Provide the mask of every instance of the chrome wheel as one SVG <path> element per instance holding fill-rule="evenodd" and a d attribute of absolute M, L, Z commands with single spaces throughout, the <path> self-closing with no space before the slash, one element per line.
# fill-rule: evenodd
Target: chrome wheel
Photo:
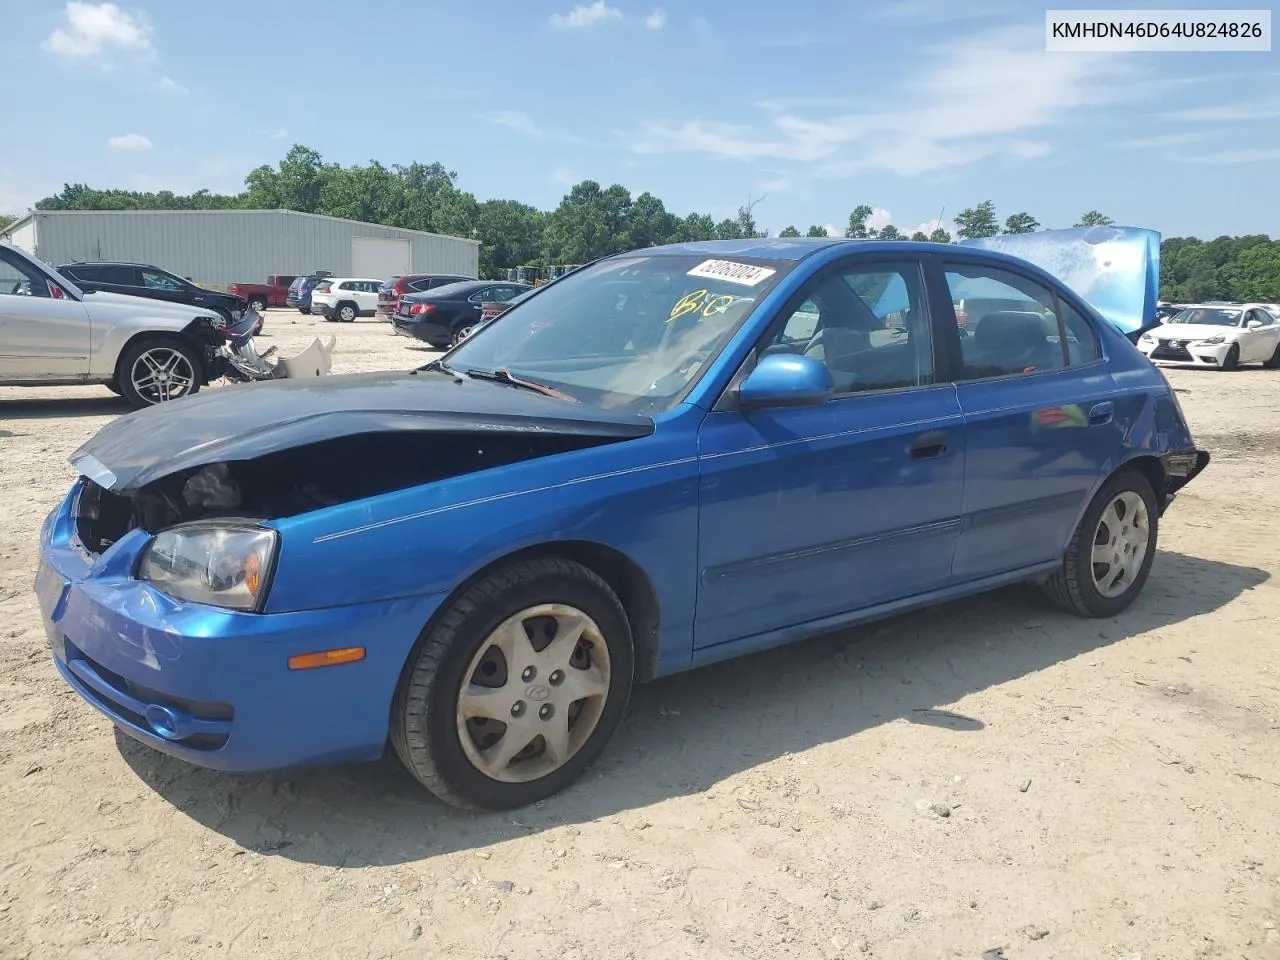
<path fill-rule="evenodd" d="M 191 392 L 196 382 L 196 374 L 191 362 L 180 350 L 164 346 L 156 346 L 143 351 L 134 362 L 130 371 L 130 380 L 135 391 L 146 402 L 154 404 L 179 398 Z"/>
<path fill-rule="evenodd" d="M 458 329 L 454 335 L 452 344 L 457 345 L 469 337 L 475 328 L 475 324 L 468 324 Z"/>
<path fill-rule="evenodd" d="M 1095 587 L 1104 598 L 1113 599 L 1122 595 L 1135 583 L 1146 557 L 1151 537 L 1149 518 L 1146 503 L 1137 492 L 1125 491 L 1116 496 L 1103 511 L 1095 531 L 1091 557 L 1091 568 Z"/>
<path fill-rule="evenodd" d="M 542 778 L 563 766 L 581 749 L 599 723 L 610 688 L 611 664 L 607 645 L 596 622 L 581 610 L 565 604 L 538 604 L 510 617 L 487 637 L 465 670 L 457 704 L 457 730 L 466 759 L 481 773 L 501 782 L 522 783 Z"/>
<path fill-rule="evenodd" d="M 343 306 L 339 312 L 339 317 L 342 322 L 353 322 L 356 316 L 356 312 L 355 309 L 349 306 Z"/>

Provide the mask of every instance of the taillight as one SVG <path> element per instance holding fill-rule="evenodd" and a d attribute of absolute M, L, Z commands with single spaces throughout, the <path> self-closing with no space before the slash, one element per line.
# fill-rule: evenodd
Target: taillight
<path fill-rule="evenodd" d="M 435 310 L 435 305 L 430 303 L 415 303 L 410 306 L 409 314 L 412 316 L 418 316 L 430 314 Z"/>

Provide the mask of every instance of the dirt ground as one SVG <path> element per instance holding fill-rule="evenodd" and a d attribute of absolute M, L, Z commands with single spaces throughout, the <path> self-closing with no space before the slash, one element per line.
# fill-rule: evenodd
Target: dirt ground
<path fill-rule="evenodd" d="M 51 665 L 31 589 L 39 523 L 73 478 L 66 455 L 125 408 L 102 387 L 0 392 L 0 958 L 559 958 L 1074 958 L 1280 958 L 1280 709 L 1277 478 L 1280 465 L 1280 372 L 1246 369 L 1234 374 L 1171 372 L 1199 441 L 1216 459 L 1167 513 L 1152 577 L 1140 602 L 1116 621 L 1084 621 L 1048 610 L 1030 590 L 1011 590 L 642 686 L 619 735 L 586 780 L 556 799 L 509 816 L 460 814 L 434 801 L 394 763 L 229 777 L 186 766 L 126 740 L 61 682 Z M 374 320 L 337 328 L 284 310 L 269 313 L 266 339 L 292 354 L 319 332 L 340 336 L 334 371 L 413 367 L 427 358 Z"/>

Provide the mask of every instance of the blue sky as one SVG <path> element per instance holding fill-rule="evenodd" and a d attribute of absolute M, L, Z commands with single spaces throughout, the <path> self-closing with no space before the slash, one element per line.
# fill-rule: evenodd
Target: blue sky
<path fill-rule="evenodd" d="M 1002 217 L 1026 209 L 1048 226 L 1068 226 L 1088 208 L 1167 235 L 1280 234 L 1280 53 L 1049 54 L 1044 51 L 1044 4 L 1007 0 L 798 0 L 789 4 L 751 0 L 468 0 L 331 2 L 146 0 L 114 4 L 80 0 L 0 0 L 5 56 L 0 78 L 6 144 L 0 154 L 0 210 L 15 213 L 69 181 L 137 189 L 237 191 L 252 166 L 275 162 L 297 141 L 340 163 L 439 161 L 458 172 L 460 188 L 552 208 L 572 183 L 586 178 L 654 192 L 674 211 L 729 216 L 752 195 L 761 227 L 844 225 L 851 207 L 864 202 L 878 209 L 872 225 L 888 222 L 909 231 L 988 198 Z"/>

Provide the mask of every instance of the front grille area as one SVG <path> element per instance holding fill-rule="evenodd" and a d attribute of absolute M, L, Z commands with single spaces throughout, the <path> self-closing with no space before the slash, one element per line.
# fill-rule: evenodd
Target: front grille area
<path fill-rule="evenodd" d="M 1152 359 L 1180 361 L 1189 361 L 1193 359 L 1191 355 L 1181 341 L 1175 341 L 1159 340 L 1156 348 L 1150 355 Z"/>

